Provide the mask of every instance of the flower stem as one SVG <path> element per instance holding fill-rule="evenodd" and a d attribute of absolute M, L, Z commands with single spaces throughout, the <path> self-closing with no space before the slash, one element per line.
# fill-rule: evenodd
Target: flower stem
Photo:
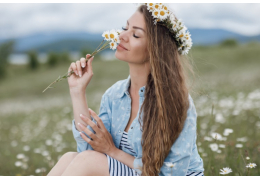
<path fill-rule="evenodd" d="M 75 71 L 70 71 L 66 73 L 61 77 L 60 76 L 54 81 L 45 89 L 44 89 L 42 93 L 44 93 L 47 89 L 51 88 L 55 88 L 50 86 L 57 82 L 61 81 L 62 79 L 70 77 L 74 72 Z M 103 40 L 93 53 L 91 55 L 88 59 L 85 60 L 88 61 L 91 57 L 105 49 L 109 48 L 110 46 L 109 47 L 109 42 L 105 42 L 102 46 L 100 45 L 102 44 L 104 40 Z M 98 49 L 100 46 L 102 47 L 99 49 Z"/>

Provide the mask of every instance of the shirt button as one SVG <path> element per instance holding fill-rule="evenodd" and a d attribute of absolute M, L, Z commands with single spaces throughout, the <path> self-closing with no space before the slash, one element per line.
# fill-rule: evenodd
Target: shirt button
<path fill-rule="evenodd" d="M 140 91 L 143 92 L 143 90 Z"/>
<path fill-rule="evenodd" d="M 133 127 L 130 128 L 133 129 Z"/>
<path fill-rule="evenodd" d="M 121 132 L 119 129 L 119 134 Z"/>

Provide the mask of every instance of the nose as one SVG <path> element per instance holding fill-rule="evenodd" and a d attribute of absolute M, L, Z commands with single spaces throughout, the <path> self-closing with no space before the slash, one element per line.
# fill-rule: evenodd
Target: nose
<path fill-rule="evenodd" d="M 119 40 L 122 41 L 122 40 L 126 42 L 128 41 L 128 36 L 126 32 L 124 31 L 122 31 L 119 36 Z"/>

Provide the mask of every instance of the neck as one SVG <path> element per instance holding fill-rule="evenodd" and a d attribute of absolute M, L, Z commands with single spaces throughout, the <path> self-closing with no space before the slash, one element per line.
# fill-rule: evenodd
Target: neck
<path fill-rule="evenodd" d="M 139 96 L 139 92 L 140 88 L 146 85 L 148 76 L 150 72 L 150 65 L 148 60 L 147 62 L 146 62 L 142 64 L 130 64 L 129 62 L 130 78 L 130 82 L 129 93 L 133 96 Z"/>

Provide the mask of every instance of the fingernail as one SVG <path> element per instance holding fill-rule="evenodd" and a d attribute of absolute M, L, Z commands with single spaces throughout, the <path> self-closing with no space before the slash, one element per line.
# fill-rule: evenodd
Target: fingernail
<path fill-rule="evenodd" d="M 82 127 L 82 124 L 78 123 L 79 126 Z"/>
<path fill-rule="evenodd" d="M 82 68 L 86 67 L 85 66 L 85 65 L 86 64 L 82 65 Z"/>
<path fill-rule="evenodd" d="M 93 110 L 89 108 L 90 112 L 91 111 Z"/>
<path fill-rule="evenodd" d="M 80 72 L 79 76 L 82 77 L 82 74 Z"/>
<path fill-rule="evenodd" d="M 82 117 L 84 117 L 84 115 L 82 114 L 79 115 Z"/>

